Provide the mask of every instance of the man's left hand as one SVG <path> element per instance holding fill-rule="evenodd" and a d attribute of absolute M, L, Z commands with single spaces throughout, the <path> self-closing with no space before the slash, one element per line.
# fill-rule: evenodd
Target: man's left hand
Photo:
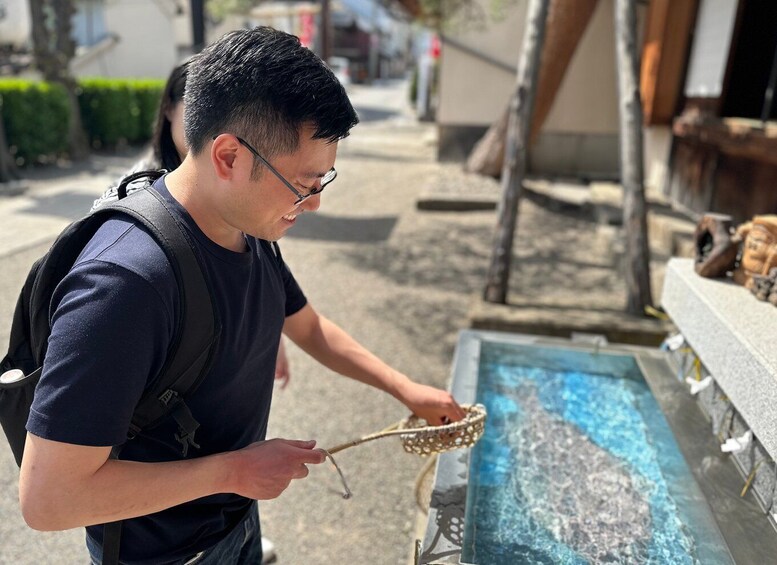
<path fill-rule="evenodd" d="M 425 419 L 429 425 L 435 426 L 442 425 L 463 419 L 466 414 L 454 399 L 451 394 L 446 391 L 411 381 L 404 392 L 402 401 L 415 415 Z"/>

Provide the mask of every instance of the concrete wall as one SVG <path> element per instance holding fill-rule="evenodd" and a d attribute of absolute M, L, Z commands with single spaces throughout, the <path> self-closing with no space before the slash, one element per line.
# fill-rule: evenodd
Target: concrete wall
<path fill-rule="evenodd" d="M 31 19 L 29 7 L 26 0 L 2 0 L 0 3 L 0 46 L 12 45 L 17 48 L 24 47 L 29 40 L 31 23 Z"/>
<path fill-rule="evenodd" d="M 529 165 L 531 172 L 592 177 L 618 177 L 618 118 L 614 43 L 613 0 L 601 0 L 571 62 L 539 138 L 530 151 Z M 512 5 L 502 22 L 489 22 L 486 30 L 471 29 L 456 33 L 455 39 L 493 59 L 490 64 L 456 46 L 444 41 L 440 71 L 440 97 L 437 116 L 440 137 L 439 156 L 442 160 L 462 160 L 483 132 L 505 109 L 515 86 L 515 69 L 522 40 L 526 2 Z M 489 0 L 479 0 L 487 13 Z"/>
<path fill-rule="evenodd" d="M 503 22 L 490 22 L 487 29 L 457 30 L 449 34 L 458 42 L 492 59 L 490 63 L 447 41 L 443 41 L 439 72 L 439 102 L 436 119 L 440 125 L 486 126 L 493 122 L 505 108 L 515 85 L 515 72 L 523 34 L 526 2 L 521 2 L 512 6 Z M 488 7 L 487 0 L 478 0 L 485 11 Z"/>
<path fill-rule="evenodd" d="M 685 95 L 689 97 L 719 97 L 722 93 L 724 74 L 735 22 L 738 3 L 731 0 L 702 0 L 699 6 L 693 44 L 689 61 L 685 89 Z"/>
<path fill-rule="evenodd" d="M 671 128 L 667 126 L 653 126 L 645 128 L 643 141 L 644 145 L 644 183 L 646 190 L 658 195 L 662 192 L 667 178 L 672 138 Z"/>
<path fill-rule="evenodd" d="M 171 69 L 178 63 L 178 52 L 173 22 L 177 16 L 174 3 L 165 1 L 145 0 L 106 0 L 104 8 L 105 29 L 116 38 L 106 41 L 76 58 L 73 63 L 73 72 L 77 76 L 134 77 L 167 78 Z"/>

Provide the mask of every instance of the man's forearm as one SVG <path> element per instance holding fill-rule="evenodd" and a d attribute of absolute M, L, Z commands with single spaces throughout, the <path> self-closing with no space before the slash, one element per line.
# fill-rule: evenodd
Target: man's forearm
<path fill-rule="evenodd" d="M 76 472 L 69 474 L 65 465 L 59 473 L 23 472 L 20 482 L 20 497 L 24 518 L 31 527 L 40 530 L 60 530 L 110 522 L 154 513 L 191 500 L 224 491 L 229 483 L 228 471 L 230 467 L 221 462 L 227 454 L 190 460 L 160 463 L 142 463 L 109 459 L 93 473 L 84 476 Z"/>
<path fill-rule="evenodd" d="M 406 376 L 390 367 L 358 343 L 334 323 L 316 313 L 308 303 L 302 310 L 287 318 L 283 331 L 304 350 L 318 361 L 330 369 L 343 375 L 365 383 L 387 392 L 403 403 L 415 414 L 435 424 L 458 420 L 464 417 L 465 413 L 448 392 L 415 382 Z"/>
<path fill-rule="evenodd" d="M 361 345 L 337 325 L 326 318 L 317 314 L 312 309 L 308 311 L 303 310 L 297 315 L 304 317 L 292 321 L 293 327 L 288 335 L 307 353 L 323 365 L 338 373 L 385 391 L 404 403 L 404 390 L 411 382 L 408 377 L 393 369 Z M 304 327 L 304 331 L 298 330 Z"/>
<path fill-rule="evenodd" d="M 187 460 L 161 463 L 144 463 L 106 459 L 111 448 L 88 447 L 56 442 L 28 434 L 20 481 L 20 497 L 23 516 L 32 528 L 43 530 L 59 530 L 126 519 L 151 514 L 202 497 L 218 493 L 232 493 L 249 498 L 263 500 L 277 497 L 287 488 L 292 480 L 307 477 L 307 464 L 321 464 L 325 455 L 315 448 L 315 441 L 276 439 L 254 443 L 240 450 Z"/>

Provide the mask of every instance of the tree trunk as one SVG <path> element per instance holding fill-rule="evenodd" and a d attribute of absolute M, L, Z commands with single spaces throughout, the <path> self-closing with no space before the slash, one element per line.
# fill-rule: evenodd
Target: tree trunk
<path fill-rule="evenodd" d="M 0 183 L 6 183 L 10 181 L 18 179 L 19 177 L 14 160 L 10 154 L 6 139 L 2 117 L 2 103 L 0 100 Z"/>
<path fill-rule="evenodd" d="M 543 42 L 540 69 L 537 84 L 536 103 L 531 122 L 530 144 L 535 140 L 551 109 L 570 62 L 596 8 L 598 0 L 550 0 L 547 22 L 546 38 Z M 478 142 L 469 155 L 465 168 L 469 171 L 498 178 L 502 172 L 505 148 L 504 141 L 504 133 L 507 128 L 508 108 Z"/>
<path fill-rule="evenodd" d="M 626 236 L 625 255 L 625 278 L 627 286 L 627 297 L 626 312 L 644 316 L 644 308 L 652 303 L 650 280 L 649 251 L 647 232 L 646 207 L 643 174 L 642 108 L 639 90 L 638 59 L 636 40 L 636 0 L 615 0 L 616 61 L 617 65 L 620 125 L 620 145 L 621 179 L 624 191 L 623 206 L 623 230 Z"/>
<path fill-rule="evenodd" d="M 502 175 L 502 196 L 498 210 L 498 221 L 484 295 L 486 301 L 504 304 L 506 301 L 512 255 L 512 249 L 522 186 L 526 170 L 527 147 L 544 35 L 550 0 L 530 0 L 527 12 L 522 48 L 518 67 L 516 89 L 512 102 L 506 141 L 505 160 Z"/>
<path fill-rule="evenodd" d="M 71 159 L 82 159 L 88 155 L 88 144 L 83 128 L 77 96 L 77 83 L 70 73 L 70 63 L 75 53 L 75 43 L 71 37 L 72 17 L 75 11 L 71 0 L 30 0 L 30 9 L 32 24 L 33 51 L 36 65 L 46 81 L 59 84 L 64 88 L 67 94 L 70 108 L 70 118 L 68 134 L 69 151 Z"/>

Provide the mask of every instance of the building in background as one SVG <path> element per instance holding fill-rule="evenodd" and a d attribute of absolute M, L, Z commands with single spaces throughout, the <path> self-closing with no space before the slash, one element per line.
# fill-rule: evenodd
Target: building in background
<path fill-rule="evenodd" d="M 75 76 L 135 77 L 166 78 L 173 67 L 179 62 L 181 42 L 175 32 L 177 18 L 185 22 L 188 18 L 183 6 L 189 3 L 182 0 L 75 0 L 77 11 L 73 19 L 73 34 L 77 44 L 76 56 L 72 62 L 72 71 Z"/>
<path fill-rule="evenodd" d="M 643 54 L 642 83 L 646 120 L 651 129 L 662 128 L 671 145 L 665 162 L 664 191 L 675 204 L 695 213 L 714 211 L 730 214 L 738 221 L 744 221 L 756 214 L 777 213 L 777 102 L 774 97 L 777 86 L 777 2 L 762 0 L 688 0 L 679 3 L 668 0 L 651 0 L 648 13 L 647 39 Z"/>
<path fill-rule="evenodd" d="M 191 0 L 73 0 L 76 11 L 72 23 L 77 52 L 72 64 L 72 73 L 76 76 L 135 77 L 165 78 L 174 66 L 193 53 L 192 6 Z M 382 6 L 379 0 L 331 0 L 332 55 L 347 59 L 351 78 L 359 82 L 402 75 L 410 63 L 410 24 Z M 206 42 L 212 42 L 231 30 L 268 25 L 298 36 L 302 43 L 318 53 L 322 53 L 321 4 L 319 0 L 259 0 L 249 12 L 229 15 L 219 22 L 206 21 Z M 0 68 L 3 74 L 35 76 L 31 58 L 31 41 L 29 0 L 0 0 L 0 54 L 6 53 Z M 7 54 L 12 51 L 16 55 L 13 61 Z"/>
<path fill-rule="evenodd" d="M 32 57 L 29 47 L 29 41 L 31 33 L 31 21 L 29 7 L 26 0 L 0 0 L 0 77 L 17 75 L 32 66 Z"/>
<path fill-rule="evenodd" d="M 330 4 L 332 32 L 332 56 L 347 60 L 352 82 L 368 82 L 375 79 L 399 76 L 405 72 L 410 61 L 410 24 L 405 20 L 397 19 L 376 0 L 332 0 Z M 322 53 L 321 2 L 276 0 L 257 4 L 246 17 L 234 16 L 215 28 L 209 38 L 214 39 L 224 31 L 238 27 L 249 27 L 257 25 L 268 25 L 299 36 L 303 43 L 318 53 Z"/>
<path fill-rule="evenodd" d="M 668 197 L 675 207 L 695 215 L 711 210 L 732 215 L 739 222 L 758 214 L 777 212 L 777 2 L 764 0 L 652 0 L 640 4 L 638 28 L 641 35 L 642 61 L 640 83 L 644 115 L 645 187 Z M 529 169 L 531 173 L 587 179 L 619 178 L 618 115 L 615 57 L 614 0 L 599 0 L 569 65 L 535 143 L 529 148 Z M 516 70 L 524 25 L 526 3 L 513 4 L 503 19 L 442 36 L 437 116 L 440 160 L 464 160 L 488 127 L 504 112 L 515 89 Z M 486 9 L 490 0 L 476 0 Z"/>
<path fill-rule="evenodd" d="M 71 63 L 73 75 L 77 77 L 93 76 L 122 77 L 166 78 L 173 67 L 191 53 L 192 37 L 188 0 L 72 0 L 76 11 L 72 19 L 72 33 L 76 43 L 76 54 Z M 0 53 L 4 54 L 3 74 L 32 77 L 37 76 L 31 54 L 31 29 L 29 0 L 0 0 Z"/>
<path fill-rule="evenodd" d="M 556 95 L 555 100 L 534 144 L 529 148 L 529 173 L 595 179 L 610 179 L 619 177 L 618 130 L 618 111 L 616 81 L 613 0 L 600 0 L 580 41 Z M 439 74 L 437 118 L 439 129 L 439 159 L 444 160 L 464 160 L 474 145 L 491 125 L 505 112 L 515 88 L 516 72 L 522 42 L 527 2 L 510 4 L 500 21 L 490 20 L 443 35 Z M 490 0 L 477 0 L 487 15 Z"/>
<path fill-rule="evenodd" d="M 26 0 L 0 0 L 0 49 L 13 47 L 19 49 L 24 47 L 28 40 L 31 32 L 30 10 Z"/>

